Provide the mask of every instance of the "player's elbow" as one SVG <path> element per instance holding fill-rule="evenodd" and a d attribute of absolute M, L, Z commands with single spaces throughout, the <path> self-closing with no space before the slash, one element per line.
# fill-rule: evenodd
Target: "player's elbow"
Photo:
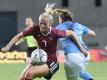
<path fill-rule="evenodd" d="M 18 33 L 20 34 L 17 34 L 15 38 L 18 40 L 21 40 L 19 39 L 23 38 L 23 33 Z"/>
<path fill-rule="evenodd" d="M 93 31 L 91 29 L 88 34 L 90 36 L 95 37 L 96 35 L 97 34 Z"/>
<path fill-rule="evenodd" d="M 70 30 L 67 30 L 66 32 L 66 36 L 70 36 L 69 37 L 73 36 L 74 32 Z"/>
<path fill-rule="evenodd" d="M 95 37 L 96 35 L 96 34 L 93 30 L 92 32 L 92 36 Z"/>

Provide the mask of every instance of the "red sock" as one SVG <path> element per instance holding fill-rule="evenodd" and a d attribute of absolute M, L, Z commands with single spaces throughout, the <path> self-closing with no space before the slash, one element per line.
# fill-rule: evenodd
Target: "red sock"
<path fill-rule="evenodd" d="M 23 80 L 33 80 L 31 79 L 26 79 L 26 78 Z"/>

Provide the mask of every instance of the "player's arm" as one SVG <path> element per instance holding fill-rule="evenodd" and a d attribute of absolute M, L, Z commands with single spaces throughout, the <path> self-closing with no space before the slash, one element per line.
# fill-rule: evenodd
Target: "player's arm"
<path fill-rule="evenodd" d="M 96 36 L 96 35 L 95 31 L 92 30 L 85 26 L 81 25 L 83 28 L 83 35 L 88 36 L 94 36 L 92 37 Z"/>
<path fill-rule="evenodd" d="M 20 33 L 16 35 L 16 36 L 11 39 L 11 40 L 6 46 L 1 49 L 1 51 L 6 52 L 18 41 L 22 38 L 24 37 L 23 34 L 23 32 Z"/>
<path fill-rule="evenodd" d="M 96 33 L 92 30 L 90 28 L 87 34 L 87 35 L 95 37 L 96 35 Z"/>
<path fill-rule="evenodd" d="M 78 46 L 84 55 L 87 56 L 88 52 L 87 54 L 86 48 L 85 50 L 78 39 L 77 35 L 71 30 L 67 30 L 66 32 L 66 36 L 68 36 L 72 38 L 74 40 L 72 41 L 76 41 L 75 42 Z"/>
<path fill-rule="evenodd" d="M 18 45 L 23 42 L 25 38 L 23 38 L 21 39 L 14 44 L 17 45 Z"/>

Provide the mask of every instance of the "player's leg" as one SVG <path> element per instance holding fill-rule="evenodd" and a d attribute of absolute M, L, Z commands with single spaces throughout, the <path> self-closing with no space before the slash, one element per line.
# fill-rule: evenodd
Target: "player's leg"
<path fill-rule="evenodd" d="M 59 68 L 59 64 L 56 62 L 47 62 L 46 64 L 33 66 L 28 69 L 30 70 L 27 70 L 26 77 L 25 75 L 26 79 L 33 79 L 37 77 L 44 77 L 46 79 L 50 80 L 53 75 Z"/>
<path fill-rule="evenodd" d="M 91 59 L 90 56 L 89 52 L 88 51 L 88 56 L 86 57 L 85 58 L 86 65 L 89 63 Z"/>
<path fill-rule="evenodd" d="M 27 58 L 26 58 L 27 67 L 23 71 L 21 74 L 19 78 L 19 80 L 25 80 L 24 78 L 25 78 L 26 71 L 32 66 L 30 63 L 31 62 L 31 58 L 30 57 L 31 57 L 31 54 L 33 50 L 35 50 L 36 49 L 36 47 L 32 48 L 27 47 Z M 27 79 L 26 79 L 27 80 Z"/>
<path fill-rule="evenodd" d="M 67 80 L 78 80 L 79 79 L 79 72 L 85 69 L 85 58 L 84 55 L 82 53 L 71 53 L 71 54 L 69 54 L 65 56 L 66 60 L 65 63 L 68 63 L 64 65 L 68 66 L 68 67 L 65 67 L 66 75 L 67 75 Z M 68 69 L 68 70 L 67 69 Z M 66 70 L 67 70 L 67 71 Z"/>
<path fill-rule="evenodd" d="M 85 80 L 94 80 L 90 74 L 86 71 L 81 71 L 79 74 L 80 78 L 84 79 Z"/>
<path fill-rule="evenodd" d="M 51 78 L 59 68 L 59 63 L 55 62 L 47 62 L 47 64 L 49 68 L 49 75 L 44 77 L 46 80 L 51 80 Z"/>
<path fill-rule="evenodd" d="M 49 72 L 49 69 L 47 64 L 42 64 L 44 65 L 37 65 L 30 67 L 27 71 L 25 75 L 25 79 L 31 79 L 32 80 L 34 78 L 38 77 L 47 76 Z"/>
<path fill-rule="evenodd" d="M 65 63 L 64 62 L 64 67 L 66 75 L 67 80 L 78 80 L 79 72 L 78 71 L 74 72 L 72 68 L 70 67 Z"/>
<path fill-rule="evenodd" d="M 79 75 L 80 77 L 81 78 L 85 80 L 94 80 L 91 75 L 91 74 L 86 71 L 87 70 L 82 70 L 84 71 L 81 71 Z M 86 62 L 86 66 L 90 61 L 90 54 L 87 54 L 89 55 L 85 58 Z"/>
<path fill-rule="evenodd" d="M 25 80 L 25 75 L 27 71 L 32 65 L 28 64 L 30 65 L 27 65 L 25 69 L 24 69 L 20 75 L 18 80 Z"/>
<path fill-rule="evenodd" d="M 47 62 L 47 64 L 49 68 L 49 74 L 43 78 L 47 79 L 45 80 L 51 80 L 51 78 L 56 72 L 57 71 L 59 70 L 59 63 L 57 62 Z"/>

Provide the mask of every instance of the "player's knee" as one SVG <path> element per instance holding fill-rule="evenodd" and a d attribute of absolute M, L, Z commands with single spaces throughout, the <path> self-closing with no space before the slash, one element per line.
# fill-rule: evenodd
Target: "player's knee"
<path fill-rule="evenodd" d="M 24 77 L 21 77 L 17 80 L 24 80 Z"/>
<path fill-rule="evenodd" d="M 25 77 L 21 75 L 18 80 L 24 80 Z"/>
<path fill-rule="evenodd" d="M 32 72 L 29 72 L 29 70 L 26 74 L 25 78 L 30 79 L 34 78 L 33 77 L 33 76 Z"/>

